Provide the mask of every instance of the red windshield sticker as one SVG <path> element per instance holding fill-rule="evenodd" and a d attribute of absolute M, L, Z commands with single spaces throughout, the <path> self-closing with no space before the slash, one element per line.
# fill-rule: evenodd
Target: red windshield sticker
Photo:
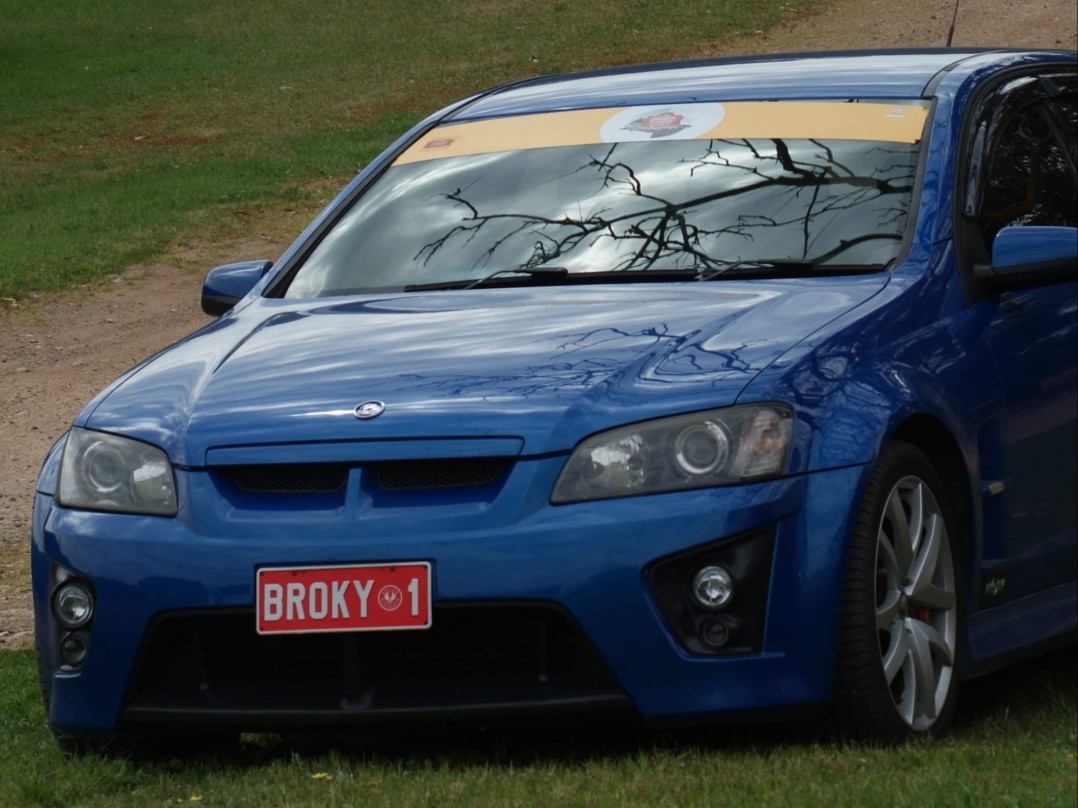
<path fill-rule="evenodd" d="M 434 148 L 445 148 L 450 146 L 454 143 L 454 139 L 450 138 L 442 138 L 429 141 L 423 147 L 429 149 Z"/>
<path fill-rule="evenodd" d="M 725 116 L 723 105 L 716 103 L 697 103 L 699 104 L 656 107 L 631 107 L 619 111 L 602 125 L 600 135 L 605 142 L 616 142 L 663 139 L 690 139 L 699 137 L 719 125 Z"/>
<path fill-rule="evenodd" d="M 682 115 L 671 113 L 662 113 L 657 115 L 646 116 L 630 123 L 624 129 L 631 131 L 637 131 L 649 133 L 652 138 L 664 137 L 675 134 L 687 128 L 681 124 L 686 118 Z"/>

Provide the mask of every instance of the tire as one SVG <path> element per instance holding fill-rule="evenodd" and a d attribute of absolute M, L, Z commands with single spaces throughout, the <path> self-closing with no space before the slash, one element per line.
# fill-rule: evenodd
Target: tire
<path fill-rule="evenodd" d="M 957 659 L 962 640 L 960 582 L 953 543 L 957 533 L 952 504 L 947 500 L 945 487 L 926 456 L 910 444 L 897 441 L 886 444 L 867 483 L 852 533 L 841 613 L 834 710 L 840 730 L 849 738 L 888 744 L 926 735 L 938 737 L 945 733 L 954 715 L 958 684 Z"/>

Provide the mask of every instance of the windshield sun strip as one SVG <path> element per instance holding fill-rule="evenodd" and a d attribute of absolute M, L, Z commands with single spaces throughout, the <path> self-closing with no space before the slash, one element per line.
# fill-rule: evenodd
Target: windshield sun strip
<path fill-rule="evenodd" d="M 750 102 L 667 104 L 549 112 L 446 124 L 434 128 L 397 157 L 393 166 L 446 158 L 561 146 L 576 146 L 653 140 L 697 140 L 759 138 L 854 140 L 914 144 L 921 140 L 928 109 L 925 102 L 781 101 L 777 102 Z"/>

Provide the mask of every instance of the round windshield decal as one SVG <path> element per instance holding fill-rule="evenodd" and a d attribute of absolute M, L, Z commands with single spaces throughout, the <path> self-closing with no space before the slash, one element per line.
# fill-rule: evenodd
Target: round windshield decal
<path fill-rule="evenodd" d="M 719 124 L 725 115 L 722 105 L 715 103 L 702 104 L 645 106 L 631 107 L 620 111 L 602 125 L 600 134 L 604 142 L 619 142 L 664 139 L 690 139 L 699 137 Z"/>

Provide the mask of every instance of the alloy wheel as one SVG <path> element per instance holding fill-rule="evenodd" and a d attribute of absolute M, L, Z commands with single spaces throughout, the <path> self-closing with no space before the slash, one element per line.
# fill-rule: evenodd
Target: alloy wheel
<path fill-rule="evenodd" d="M 912 729 L 919 732 L 931 728 L 940 714 L 951 688 L 956 652 L 958 608 L 954 567 L 948 533 L 942 511 L 931 489 L 920 477 L 910 475 L 900 478 L 887 496 L 877 533 L 876 558 L 875 614 L 880 656 L 885 680 L 900 718 Z"/>

